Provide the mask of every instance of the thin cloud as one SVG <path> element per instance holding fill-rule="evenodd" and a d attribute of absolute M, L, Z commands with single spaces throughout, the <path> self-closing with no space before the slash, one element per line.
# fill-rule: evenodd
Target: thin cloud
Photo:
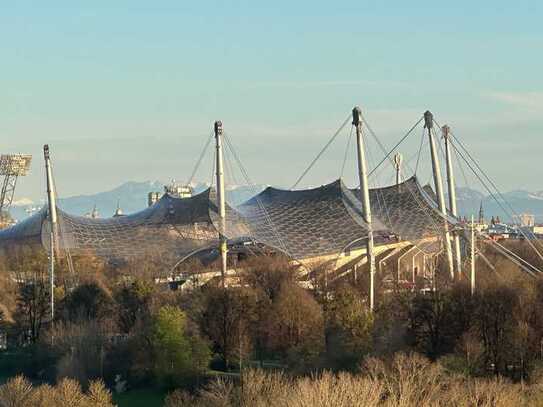
<path fill-rule="evenodd" d="M 394 81 L 383 81 L 361 80 L 320 80 L 316 81 L 259 81 L 251 82 L 247 85 L 252 88 L 268 88 L 272 87 L 293 88 L 310 88 L 333 87 L 358 86 L 369 86 L 392 87 L 396 88 L 400 87 L 405 88 L 412 86 L 409 84 L 404 82 Z"/>
<path fill-rule="evenodd" d="M 508 104 L 518 109 L 523 110 L 527 110 L 533 112 L 543 112 L 543 92 L 496 92 L 488 94 L 494 100 Z"/>

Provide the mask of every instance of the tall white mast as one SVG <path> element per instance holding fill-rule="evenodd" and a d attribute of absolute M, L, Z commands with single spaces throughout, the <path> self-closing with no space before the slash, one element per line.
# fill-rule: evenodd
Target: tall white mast
<path fill-rule="evenodd" d="M 437 194 L 439 210 L 440 210 L 444 218 L 444 243 L 446 254 L 448 267 L 451 278 L 454 279 L 454 272 L 452 250 L 450 238 L 450 234 L 448 230 L 447 215 L 447 211 L 445 203 L 440 165 L 436 147 L 436 145 L 432 130 L 433 128 L 433 116 L 430 111 L 426 111 L 424 114 L 425 127 L 428 132 L 432 163 L 433 175 L 436 193 Z"/>
<path fill-rule="evenodd" d="M 400 153 L 396 153 L 393 159 L 396 177 L 396 185 L 399 185 L 401 182 L 401 166 L 403 159 L 402 155 Z"/>
<path fill-rule="evenodd" d="M 219 249 L 221 256 L 221 278 L 223 287 L 225 286 L 225 282 L 227 266 L 227 240 L 225 235 L 226 223 L 225 194 L 224 182 L 223 159 L 222 139 L 223 135 L 223 126 L 221 121 L 216 121 L 214 124 L 214 128 L 216 143 L 216 177 L 217 201 L 220 221 L 219 240 Z"/>
<path fill-rule="evenodd" d="M 50 249 L 49 260 L 50 294 L 51 321 L 54 319 L 54 289 L 55 255 L 58 248 L 57 245 L 57 213 L 55 193 L 50 159 L 49 146 L 45 144 L 43 148 L 44 154 L 47 186 L 48 206 L 48 215 L 50 227 Z"/>
<path fill-rule="evenodd" d="M 475 231 L 474 218 L 472 214 L 471 221 L 471 245 L 470 249 L 471 265 L 471 280 L 471 294 L 474 295 L 475 291 Z"/>
<path fill-rule="evenodd" d="M 353 124 L 356 128 L 357 144 L 357 152 L 361 200 L 364 219 L 367 225 L 368 232 L 367 247 L 367 254 L 370 272 L 370 309 L 373 310 L 375 305 L 374 290 L 375 268 L 374 243 L 373 235 L 371 209 L 369 193 L 368 174 L 365 153 L 364 142 L 362 128 L 362 115 L 361 110 L 358 106 L 354 107 L 352 112 L 353 118 Z"/>
<path fill-rule="evenodd" d="M 447 181 L 448 186 L 449 208 L 453 216 L 457 217 L 458 213 L 457 212 L 456 189 L 453 168 L 451 149 L 450 128 L 447 124 L 442 127 L 442 132 L 444 140 L 446 159 Z M 455 261 L 457 278 L 462 279 L 462 264 L 460 246 L 460 238 L 458 233 L 453 233 L 454 251 L 454 259 Z"/>

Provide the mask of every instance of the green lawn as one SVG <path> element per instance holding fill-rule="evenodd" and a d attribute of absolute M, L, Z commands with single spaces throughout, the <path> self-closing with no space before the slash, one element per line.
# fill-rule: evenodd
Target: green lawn
<path fill-rule="evenodd" d="M 139 389 L 131 390 L 121 394 L 114 396 L 114 402 L 120 407 L 162 407 L 166 393 L 162 390 L 151 388 L 147 388 L 145 389 Z"/>

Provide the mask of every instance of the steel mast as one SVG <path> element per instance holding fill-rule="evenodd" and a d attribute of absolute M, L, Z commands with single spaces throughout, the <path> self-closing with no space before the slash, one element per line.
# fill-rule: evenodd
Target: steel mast
<path fill-rule="evenodd" d="M 364 219 L 367 225 L 368 232 L 367 245 L 367 256 L 369 265 L 370 277 L 370 309 L 373 310 L 375 303 L 374 293 L 375 287 L 375 264 L 374 245 L 371 210 L 369 193 L 368 174 L 365 154 L 364 141 L 362 129 L 362 113 L 360 107 L 356 106 L 352 109 L 353 120 L 352 124 L 356 127 L 357 145 L 357 152 L 360 187 L 360 195 L 362 206 Z"/>
<path fill-rule="evenodd" d="M 45 144 L 43 148 L 44 154 L 47 186 L 48 208 L 48 215 L 50 226 L 50 246 L 49 263 L 50 285 L 50 296 L 51 320 L 54 320 L 54 284 L 55 262 L 55 253 L 58 248 L 57 243 L 58 236 L 57 223 L 57 213 L 55 192 L 50 159 L 49 146 Z"/>
<path fill-rule="evenodd" d="M 475 231 L 474 218 L 472 214 L 471 221 L 470 229 L 471 235 L 470 253 L 471 263 L 470 273 L 471 275 L 470 281 L 471 287 L 471 295 L 473 296 L 475 292 L 475 282 L 476 284 L 475 277 L 475 246 L 476 242 L 475 241 Z"/>
<path fill-rule="evenodd" d="M 225 194 L 224 181 L 223 158 L 222 140 L 223 134 L 223 128 L 222 121 L 215 121 L 214 126 L 214 130 L 216 142 L 216 178 L 217 200 L 219 215 L 219 249 L 221 256 L 221 278 L 223 287 L 225 287 L 225 282 L 227 267 L 227 239 L 225 235 L 226 223 Z"/>
<path fill-rule="evenodd" d="M 436 148 L 435 140 L 432 132 L 433 126 L 433 115 L 429 110 L 424 113 L 425 128 L 428 130 L 428 133 L 432 163 L 433 175 L 436 193 L 438 200 L 438 205 L 444 219 L 444 243 L 446 254 L 448 267 L 451 278 L 454 279 L 454 272 L 452 250 L 450 238 L 450 234 L 448 230 L 447 217 L 447 210 L 445 204 L 441 172 L 439 160 Z"/>
<path fill-rule="evenodd" d="M 401 166 L 403 159 L 402 155 L 400 153 L 396 153 L 393 158 L 394 168 L 395 168 L 396 180 L 396 185 L 399 185 L 401 182 Z"/>
<path fill-rule="evenodd" d="M 451 153 L 452 141 L 450 137 L 450 128 L 448 125 L 444 125 L 441 130 L 444 138 L 446 160 L 447 180 L 448 187 L 449 207 L 451 213 L 455 218 L 458 215 L 457 210 L 456 189 L 453 168 L 452 155 Z M 462 264 L 460 246 L 460 238 L 458 233 L 453 233 L 454 251 L 454 259 L 456 267 L 457 278 L 462 279 Z"/>

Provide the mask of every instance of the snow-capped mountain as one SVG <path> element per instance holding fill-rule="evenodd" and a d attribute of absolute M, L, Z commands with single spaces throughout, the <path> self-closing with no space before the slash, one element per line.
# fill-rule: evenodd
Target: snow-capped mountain
<path fill-rule="evenodd" d="M 114 189 L 96 194 L 82 195 L 65 198 L 60 198 L 58 202 L 59 207 L 70 214 L 79 215 L 84 215 L 90 213 L 95 207 L 100 217 L 108 217 L 112 216 L 119 205 L 125 214 L 133 213 L 143 209 L 147 206 L 148 192 L 155 192 L 164 193 L 164 183 L 157 181 L 152 182 L 127 182 Z M 226 190 L 227 202 L 232 205 L 237 205 L 247 200 L 257 193 L 263 190 L 267 186 L 261 185 L 257 185 L 253 187 L 245 186 L 231 186 Z M 11 215 L 17 220 L 21 220 L 34 213 L 37 208 L 45 204 L 43 203 L 36 203 L 29 199 L 25 198 L 19 198 L 13 204 L 10 210 Z M 194 194 L 200 193 L 210 186 L 204 183 L 195 183 L 193 187 Z"/>
<path fill-rule="evenodd" d="M 94 194 L 76 196 L 59 199 L 59 206 L 70 214 L 83 215 L 92 211 L 95 206 L 101 217 L 111 217 L 119 204 L 125 214 L 132 213 L 144 209 L 147 205 L 147 196 L 149 192 L 164 192 L 164 183 L 157 181 L 152 182 L 127 182 L 112 190 Z M 482 202 L 485 218 L 499 215 L 501 219 L 508 220 L 501 206 L 505 207 L 509 211 L 509 204 L 517 214 L 528 213 L 535 215 L 537 222 L 543 222 L 543 191 L 532 192 L 521 190 L 516 190 L 501 194 L 507 203 L 498 204 L 493 196 L 473 189 L 464 187 L 457 190 L 457 203 L 459 215 L 469 217 L 473 214 L 477 218 Z M 266 185 L 247 186 L 231 185 L 227 187 L 227 201 L 234 206 L 240 204 L 266 188 Z M 19 220 L 24 219 L 45 203 L 43 202 L 36 202 L 20 196 L 12 205 L 11 213 L 14 218 Z M 205 183 L 197 183 L 192 186 L 195 194 L 201 192 L 210 186 Z"/>

